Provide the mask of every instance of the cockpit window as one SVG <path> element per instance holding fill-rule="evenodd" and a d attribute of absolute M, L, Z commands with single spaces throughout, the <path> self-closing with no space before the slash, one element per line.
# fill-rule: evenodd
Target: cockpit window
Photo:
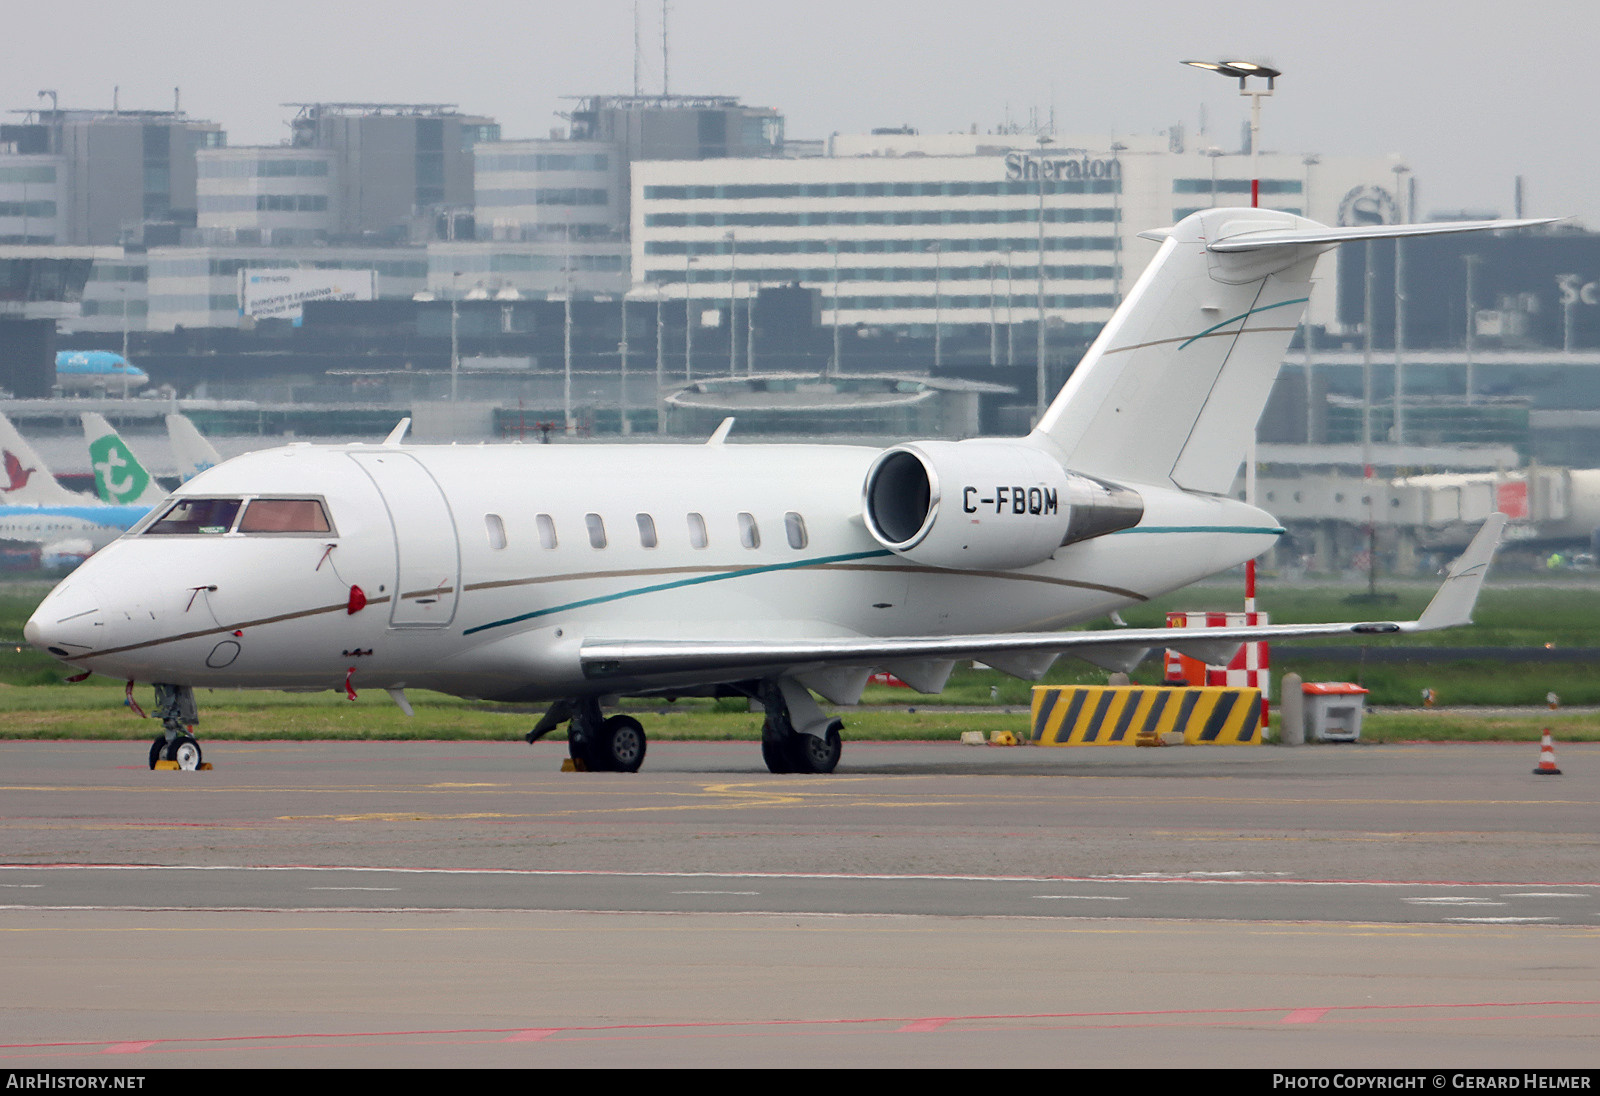
<path fill-rule="evenodd" d="M 133 528 L 132 535 L 219 535 L 233 532 L 249 535 L 278 534 L 329 535 L 333 530 L 324 501 L 314 498 L 179 498 L 153 520 L 147 516 L 144 525 Z"/>
<path fill-rule="evenodd" d="M 157 520 L 142 531 L 147 535 L 180 534 L 224 534 L 230 530 L 242 504 L 242 499 L 184 498 L 178 500 Z"/>
<path fill-rule="evenodd" d="M 322 502 L 316 499 L 273 499 L 257 498 L 249 503 L 239 524 L 239 533 L 326 533 L 331 530 Z"/>

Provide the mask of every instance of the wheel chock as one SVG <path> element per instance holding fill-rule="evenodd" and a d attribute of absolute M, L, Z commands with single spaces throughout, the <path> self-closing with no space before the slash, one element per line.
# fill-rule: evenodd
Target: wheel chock
<path fill-rule="evenodd" d="M 993 746 L 1016 746 L 1020 744 L 1020 740 L 1012 731 L 992 731 L 988 745 Z"/>
<path fill-rule="evenodd" d="M 153 767 L 155 771 L 182 771 L 180 764 L 176 761 L 162 759 L 157 761 Z M 214 768 L 210 762 L 202 762 L 195 771 L 210 771 Z"/>
<path fill-rule="evenodd" d="M 983 731 L 964 731 L 961 735 L 961 741 L 963 745 L 974 746 L 982 746 L 986 744 L 986 740 Z"/>
<path fill-rule="evenodd" d="M 560 771 L 564 772 L 585 772 L 589 771 L 586 765 L 581 761 L 569 757 L 563 760 L 562 766 Z"/>

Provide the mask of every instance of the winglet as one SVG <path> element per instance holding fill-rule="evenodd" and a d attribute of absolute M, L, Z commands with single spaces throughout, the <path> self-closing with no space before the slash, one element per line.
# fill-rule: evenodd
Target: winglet
<path fill-rule="evenodd" d="M 412 422 L 410 416 L 401 419 L 381 444 L 390 447 L 399 447 Z"/>
<path fill-rule="evenodd" d="M 735 420 L 731 416 L 723 419 L 705 444 L 709 446 L 719 446 L 723 444 L 731 431 Z"/>
<path fill-rule="evenodd" d="M 1421 631 L 1452 627 L 1470 623 L 1472 612 L 1508 519 L 1502 512 L 1490 515 L 1461 556 L 1453 564 L 1444 582 L 1417 621 L 1406 630 Z"/>

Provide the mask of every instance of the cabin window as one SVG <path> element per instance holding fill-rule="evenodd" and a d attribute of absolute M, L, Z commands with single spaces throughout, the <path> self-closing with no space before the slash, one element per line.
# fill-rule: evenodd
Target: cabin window
<path fill-rule="evenodd" d="M 148 535 L 202 534 L 211 535 L 227 533 L 231 529 L 242 503 L 242 499 L 184 498 L 178 500 L 143 532 Z"/>
<path fill-rule="evenodd" d="M 493 550 L 503 550 L 507 545 L 507 539 L 504 524 L 500 514 L 485 514 L 486 533 L 489 545 Z"/>
<path fill-rule="evenodd" d="M 739 512 L 738 517 L 739 532 L 741 544 L 746 548 L 751 549 L 759 548 L 760 544 L 759 530 L 754 516 L 747 512 Z"/>
<path fill-rule="evenodd" d="M 656 529 L 651 515 L 643 512 L 636 515 L 641 546 L 648 549 L 656 548 L 658 544 Z"/>
<path fill-rule="evenodd" d="M 606 534 L 602 517 L 595 513 L 588 513 L 585 519 L 588 531 L 589 540 L 592 548 L 597 549 L 604 549 L 607 545 Z"/>
<path fill-rule="evenodd" d="M 242 533 L 310 533 L 325 534 L 330 531 L 330 525 L 322 503 L 315 499 L 293 499 L 261 498 L 249 502 L 237 530 Z"/>
<path fill-rule="evenodd" d="M 554 549 L 558 546 L 558 542 L 553 518 L 548 514 L 541 513 L 536 516 L 536 523 L 540 544 L 543 549 Z"/>
<path fill-rule="evenodd" d="M 708 536 L 706 523 L 702 515 L 691 511 L 687 516 L 689 535 L 691 546 L 695 549 L 704 549 L 708 547 Z"/>
<path fill-rule="evenodd" d="M 808 543 L 808 536 L 803 516 L 796 512 L 788 512 L 785 516 L 785 529 L 788 542 L 790 547 L 797 550 L 806 548 Z"/>

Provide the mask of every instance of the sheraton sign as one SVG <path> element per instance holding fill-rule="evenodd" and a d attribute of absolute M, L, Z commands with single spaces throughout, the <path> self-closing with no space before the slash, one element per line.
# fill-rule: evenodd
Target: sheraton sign
<path fill-rule="evenodd" d="M 1096 179 L 1120 179 L 1120 162 L 1115 159 L 1091 159 L 1086 153 L 1080 158 L 1039 156 L 1020 152 L 1011 152 L 1005 156 L 1006 178 L 1012 180 L 1060 179 L 1065 180 Z"/>

